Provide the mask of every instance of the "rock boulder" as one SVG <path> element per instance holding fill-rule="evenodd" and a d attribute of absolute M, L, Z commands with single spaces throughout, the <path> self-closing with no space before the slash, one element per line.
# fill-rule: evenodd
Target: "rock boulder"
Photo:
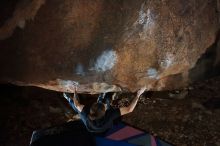
<path fill-rule="evenodd" d="M 2 19 L 0 24 L 0 64 L 1 68 L 0 77 L 1 82 L 9 82 L 20 85 L 24 85 L 37 86 L 53 90 L 69 92 L 73 92 L 73 86 L 78 85 L 79 92 L 86 93 L 94 93 L 125 90 L 132 92 L 143 86 L 147 86 L 148 90 L 169 90 L 184 87 L 190 82 L 189 71 L 196 66 L 197 61 L 206 50 L 215 43 L 219 28 L 219 0 L 171 0 L 113 0 L 109 1 L 97 0 L 17 0 L 12 13 L 11 11 L 5 11 L 1 15 L 9 16 L 5 19 Z"/>

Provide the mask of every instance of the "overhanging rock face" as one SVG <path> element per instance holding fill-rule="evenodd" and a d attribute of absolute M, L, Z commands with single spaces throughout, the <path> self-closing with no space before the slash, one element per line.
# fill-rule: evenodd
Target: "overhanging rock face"
<path fill-rule="evenodd" d="M 96 0 L 36 0 L 26 1 L 18 1 L 13 13 L 0 27 L 0 46 L 1 50 L 0 59 L 1 70 L 0 75 L 0 80 L 22 85 L 31 85 L 59 91 L 72 92 L 73 86 L 77 84 L 80 92 L 99 93 L 97 92 L 126 90 L 135 91 L 142 86 L 146 86 L 152 90 L 162 90 L 179 88 L 185 86 L 189 82 L 188 71 L 195 66 L 196 62 L 205 51 L 210 46 L 215 42 L 219 26 L 218 0 L 149 0 L 145 1 L 141 0 L 114 0 L 110 1 Z"/>

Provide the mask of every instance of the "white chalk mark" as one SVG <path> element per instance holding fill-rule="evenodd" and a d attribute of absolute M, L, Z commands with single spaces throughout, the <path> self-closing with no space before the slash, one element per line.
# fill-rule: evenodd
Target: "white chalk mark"
<path fill-rule="evenodd" d="M 80 63 L 78 63 L 76 67 L 75 72 L 77 75 L 81 75 L 84 76 L 85 74 L 83 65 Z"/>
<path fill-rule="evenodd" d="M 139 11 L 139 15 L 138 20 L 134 23 L 134 27 L 137 28 L 138 25 L 141 25 L 142 26 L 142 30 L 139 33 L 139 35 L 142 40 L 146 40 L 152 33 L 154 29 L 155 23 L 155 15 L 152 11 L 152 10 L 148 8 L 149 9 L 145 8 L 145 2 L 141 7 Z"/>
<path fill-rule="evenodd" d="M 158 71 L 154 68 L 149 68 L 147 71 L 147 76 L 148 74 L 149 78 L 157 78 L 158 76 Z"/>
<path fill-rule="evenodd" d="M 168 68 L 169 67 L 173 64 L 174 60 L 174 55 L 169 53 L 165 55 L 165 58 L 161 60 L 160 64 L 162 68 Z"/>
<path fill-rule="evenodd" d="M 140 24 L 144 24 L 145 23 L 145 19 L 147 15 L 144 11 L 143 8 L 143 6 L 142 6 L 140 11 L 139 12 L 139 16 L 138 23 Z"/>
<path fill-rule="evenodd" d="M 147 12 L 144 11 L 146 11 L 144 7 L 145 6 L 145 2 L 144 5 L 143 3 L 139 12 L 139 16 L 138 21 L 137 19 L 138 24 L 143 25 L 144 32 L 145 31 L 146 31 L 151 28 L 154 24 L 154 17 L 153 17 L 154 15 L 148 7 Z"/>
<path fill-rule="evenodd" d="M 111 49 L 112 50 L 107 50 L 102 53 L 97 59 L 95 63 L 94 67 L 91 68 L 91 70 L 95 70 L 99 72 L 103 72 L 111 69 L 116 64 L 117 60 L 117 56 L 116 51 L 115 51 Z"/>
<path fill-rule="evenodd" d="M 152 15 L 153 15 L 150 9 L 148 9 L 147 12 L 146 19 L 145 17 L 146 20 L 144 24 L 144 30 L 146 31 L 154 26 L 154 20 Z"/>
<path fill-rule="evenodd" d="M 72 91 L 74 88 L 75 87 L 79 85 L 79 83 L 75 81 L 69 80 L 65 80 L 57 79 L 58 83 L 61 88 L 65 88 L 67 92 L 70 91 Z"/>

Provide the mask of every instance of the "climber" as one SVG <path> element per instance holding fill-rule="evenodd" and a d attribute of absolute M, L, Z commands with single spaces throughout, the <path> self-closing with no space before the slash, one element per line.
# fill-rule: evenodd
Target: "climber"
<path fill-rule="evenodd" d="M 129 106 L 125 107 L 117 108 L 113 108 L 110 104 L 110 97 L 105 97 L 105 93 L 101 94 L 98 98 L 97 102 L 93 103 L 91 107 L 84 105 L 83 105 L 79 103 L 79 99 L 77 95 L 77 87 L 75 87 L 73 97 L 71 94 L 63 93 L 63 95 L 68 101 L 72 108 L 79 114 L 81 119 L 85 125 L 88 130 L 88 131 L 96 133 L 102 133 L 106 131 L 112 127 L 113 125 L 113 121 L 121 116 L 132 112 L 134 109 L 140 96 L 146 89 L 146 87 L 141 88 L 137 93 L 136 97 L 133 99 Z"/>

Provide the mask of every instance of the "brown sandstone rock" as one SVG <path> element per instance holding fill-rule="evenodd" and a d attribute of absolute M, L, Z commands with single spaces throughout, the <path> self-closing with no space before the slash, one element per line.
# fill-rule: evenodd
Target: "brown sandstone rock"
<path fill-rule="evenodd" d="M 87 92 L 91 93 L 126 90 L 135 91 L 142 86 L 146 86 L 151 90 L 163 90 L 179 88 L 186 86 L 189 82 L 189 70 L 194 67 L 197 61 L 204 52 L 215 42 L 219 26 L 218 0 L 151 0 L 146 1 L 142 0 L 138 1 L 134 0 L 113 0 L 109 1 L 97 0 L 32 0 L 32 2 L 26 1 L 18 1 L 13 14 L 0 28 L 0 46 L 1 50 L 0 59 L 1 70 L 0 75 L 0 80 L 22 85 L 30 85 L 37 86 L 53 90 L 72 92 L 74 85 L 78 84 L 79 92 Z"/>

